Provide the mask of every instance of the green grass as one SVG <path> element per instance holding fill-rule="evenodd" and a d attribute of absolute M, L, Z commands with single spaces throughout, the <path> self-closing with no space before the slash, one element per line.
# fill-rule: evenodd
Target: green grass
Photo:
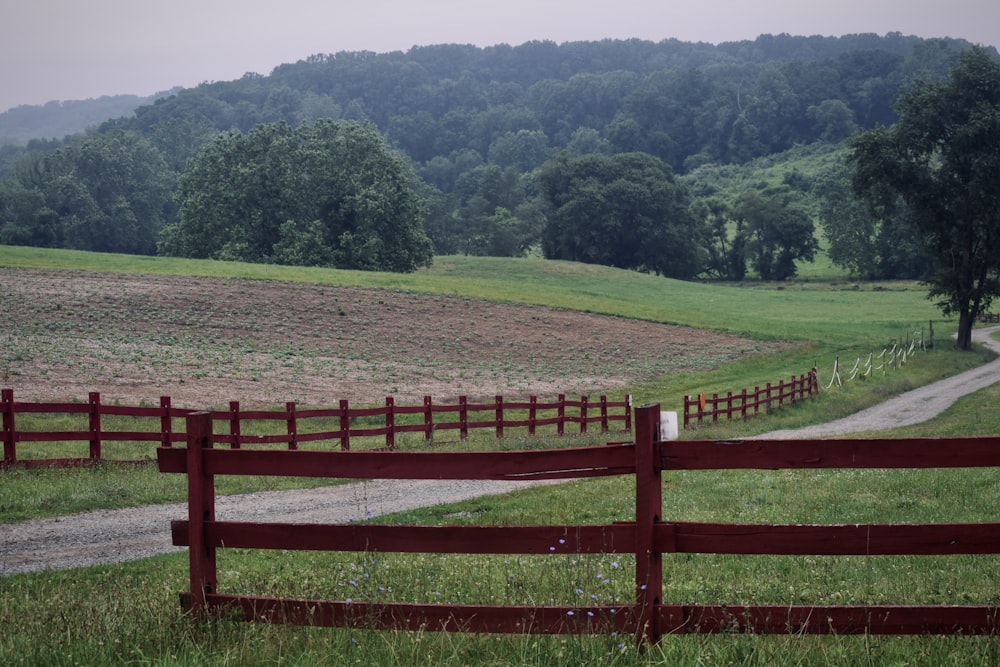
<path fill-rule="evenodd" d="M 181 613 L 175 594 L 187 588 L 187 555 L 177 554 L 117 565 L 0 578 L 0 662 L 12 665 L 145 664 L 581 665 L 770 664 L 989 664 L 1000 663 L 1000 639 L 993 637 L 802 637 L 733 635 L 668 637 L 661 645 L 637 652 L 629 638 L 503 636 L 316 629 L 238 623 L 226 620 L 196 623 Z M 738 332 L 765 340 L 799 341 L 781 353 L 635 387 L 637 401 L 676 401 L 681 392 L 737 389 L 803 372 L 816 363 L 823 379 L 837 356 L 846 363 L 933 320 L 939 345 L 881 379 L 848 385 L 811 402 L 747 422 L 700 429 L 686 437 L 726 438 L 828 419 L 986 360 L 988 354 L 957 354 L 944 341 L 954 324 L 940 321 L 916 284 L 894 285 L 890 291 L 813 281 L 778 288 L 772 285 L 726 286 L 683 283 L 602 268 L 536 260 L 437 259 L 434 268 L 404 276 L 0 248 L 0 265 L 188 274 L 361 285 L 532 303 Z M 502 557 L 223 551 L 219 558 L 220 591 L 261 594 L 289 590 L 301 595 L 423 601 L 538 604 L 631 599 L 630 563 L 603 556 Z M 993 470 L 936 471 L 745 471 L 668 473 L 664 480 L 664 518 L 676 520 L 819 522 L 995 520 L 1000 487 Z M 665 601 L 794 604 L 877 603 L 998 603 L 1000 559 L 991 556 L 929 557 L 753 557 L 676 555 L 666 557 Z M 383 517 L 379 522 L 462 523 L 597 523 L 631 518 L 635 499 L 630 478 L 576 482 Z M 180 489 L 150 470 L 99 469 L 72 471 L 17 471 L 5 474 L 0 490 L 2 512 L 30 512 L 31 504 L 58 504 L 60 495 L 89 494 L 113 506 L 120 487 L 136 486 L 142 503 L 175 496 Z M 998 384 L 962 400 L 933 422 L 893 433 L 901 435 L 966 435 L 998 433 Z M 489 437 L 463 446 L 512 446 Z"/>
<path fill-rule="evenodd" d="M 954 323 L 941 319 L 920 286 L 911 282 L 860 286 L 832 277 L 830 282 L 750 283 L 741 286 L 686 282 L 600 266 L 540 259 L 478 258 L 456 256 L 436 257 L 432 267 L 409 274 L 381 273 L 168 258 L 159 258 L 0 246 L 0 266 L 284 281 L 331 285 L 357 286 L 451 295 L 561 308 L 733 332 L 770 340 L 809 340 L 821 345 L 850 346 L 880 344 L 909 333 L 935 319 L 939 337 L 946 337 Z"/>

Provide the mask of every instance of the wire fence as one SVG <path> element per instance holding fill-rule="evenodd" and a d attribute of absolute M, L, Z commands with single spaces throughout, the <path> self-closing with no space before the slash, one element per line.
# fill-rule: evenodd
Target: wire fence
<path fill-rule="evenodd" d="M 931 328 L 929 338 L 925 338 L 924 330 L 915 330 L 912 334 L 908 334 L 902 342 L 894 342 L 877 353 L 873 350 L 866 356 L 858 356 L 850 370 L 842 373 L 839 355 L 835 360 L 830 379 L 823 389 L 831 390 L 834 385 L 840 387 L 845 382 L 868 379 L 879 373 L 886 375 L 891 371 L 897 370 L 918 352 L 924 351 L 933 346 L 933 328 Z"/>

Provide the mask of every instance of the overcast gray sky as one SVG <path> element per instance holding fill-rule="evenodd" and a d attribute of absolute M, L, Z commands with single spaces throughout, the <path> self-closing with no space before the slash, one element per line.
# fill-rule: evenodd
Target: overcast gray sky
<path fill-rule="evenodd" d="M 238 78 L 249 71 L 267 75 L 275 66 L 317 54 L 351 50 L 388 51 L 409 49 L 413 45 L 466 42 L 480 46 L 547 39 L 559 42 L 608 38 L 675 39 L 711 42 L 752 39 L 760 34 L 833 35 L 866 32 L 882 34 L 895 31 L 926 37 L 958 37 L 986 45 L 1000 46 L 1000 0 L 700 0 L 282 0 L 0 0 L 0 112 L 16 105 L 118 94 L 147 95 L 170 88 Z"/>

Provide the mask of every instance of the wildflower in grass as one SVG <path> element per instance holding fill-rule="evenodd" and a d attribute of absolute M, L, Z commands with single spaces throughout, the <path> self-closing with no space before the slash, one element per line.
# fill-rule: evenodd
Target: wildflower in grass
<path fill-rule="evenodd" d="M 567 616 L 572 617 L 576 614 L 574 612 L 573 610 L 569 610 L 567 613 Z"/>
<path fill-rule="evenodd" d="M 353 580 L 349 580 L 349 585 L 356 588 L 358 586 L 357 582 Z"/>

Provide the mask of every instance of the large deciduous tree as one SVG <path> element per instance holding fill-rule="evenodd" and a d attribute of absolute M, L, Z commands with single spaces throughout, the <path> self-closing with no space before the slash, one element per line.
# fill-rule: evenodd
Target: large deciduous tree
<path fill-rule="evenodd" d="M 890 128 L 878 128 L 863 134 L 853 141 L 851 159 L 855 166 L 854 189 L 867 203 L 875 217 L 888 220 L 901 200 L 938 264 L 928 279 L 929 295 L 946 315 L 957 314 L 959 318 L 957 348 L 971 348 L 971 332 L 976 317 L 987 309 L 1000 290 L 1000 92 L 1000 65 L 985 49 L 977 47 L 964 52 L 945 83 L 919 83 L 901 95 L 897 105 L 898 123 Z"/>
<path fill-rule="evenodd" d="M 136 132 L 115 130 L 105 133 L 92 133 L 71 141 L 55 152 L 42 156 L 31 156 L 20 166 L 14 179 L 0 185 L 0 242 L 135 254 L 154 254 L 158 235 L 169 212 L 174 178 L 160 152 L 146 139 Z"/>
<path fill-rule="evenodd" d="M 818 245 L 814 235 L 814 223 L 804 211 L 788 202 L 782 193 L 761 193 L 756 190 L 749 190 L 741 196 L 735 211 L 738 228 L 738 237 L 742 235 L 747 259 L 763 280 L 785 280 L 795 276 L 797 272 L 796 262 L 802 260 L 813 262 Z"/>
<path fill-rule="evenodd" d="M 651 272 L 675 278 L 692 278 L 703 270 L 708 260 L 705 242 L 707 235 L 703 220 L 696 219 L 690 212 L 690 200 L 686 188 L 676 182 L 672 169 L 662 160 L 645 153 L 595 154 L 574 157 L 564 154 L 544 165 L 539 176 L 540 190 L 550 208 L 542 240 L 544 253 L 547 258 L 577 261 Z"/>
<path fill-rule="evenodd" d="M 162 254 L 256 262 L 332 266 L 338 268 L 408 272 L 432 262 L 432 246 L 423 228 L 423 205 L 414 188 L 414 179 L 406 163 L 389 148 L 374 126 L 352 122 L 323 120 L 293 128 L 284 123 L 261 124 L 247 134 L 232 132 L 218 137 L 192 161 L 180 180 L 180 220 L 164 230 L 160 245 Z"/>

